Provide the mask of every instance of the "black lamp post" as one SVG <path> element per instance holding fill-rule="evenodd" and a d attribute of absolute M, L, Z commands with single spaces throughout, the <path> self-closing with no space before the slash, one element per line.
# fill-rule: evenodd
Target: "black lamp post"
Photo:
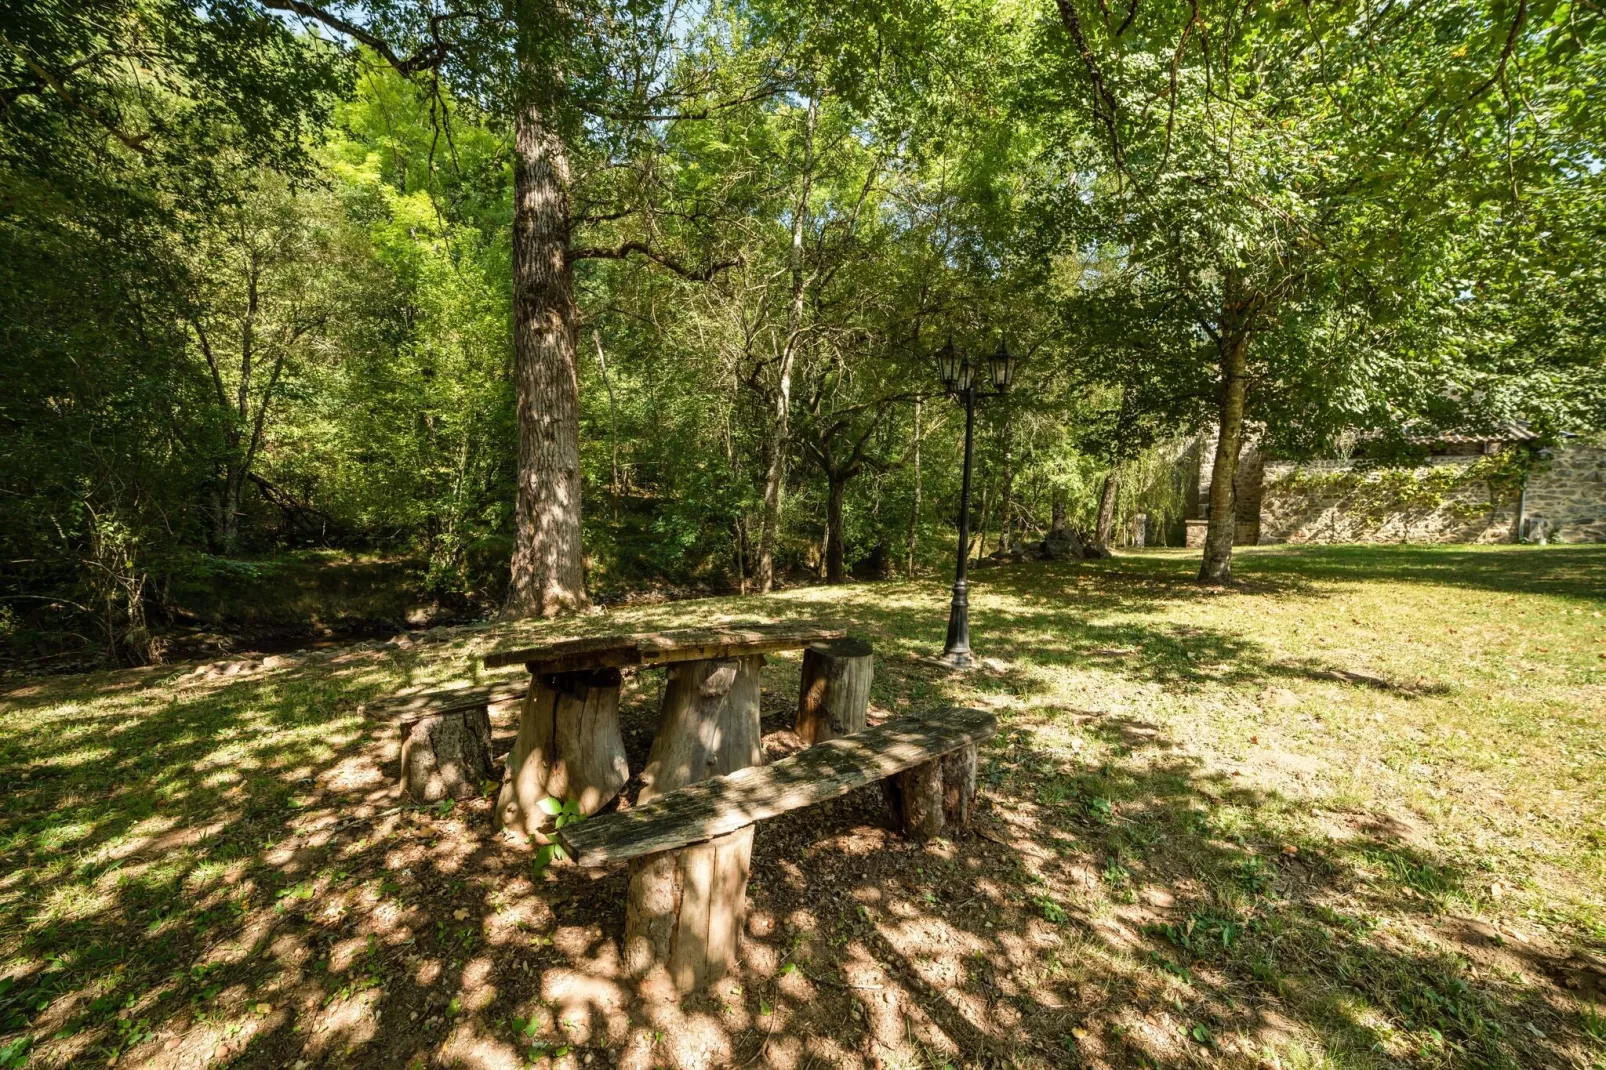
<path fill-rule="evenodd" d="M 951 336 L 937 355 L 939 373 L 948 395 L 964 404 L 966 417 L 961 500 L 958 518 L 959 546 L 946 641 L 942 660 L 956 667 L 965 667 L 973 662 L 969 641 L 967 572 L 974 415 L 976 398 L 1003 396 L 1010 388 L 1017 361 L 1002 338 L 998 349 L 986 362 L 994 390 L 986 392 L 978 391 L 975 381 L 976 367 L 967 355 L 956 349 Z"/>

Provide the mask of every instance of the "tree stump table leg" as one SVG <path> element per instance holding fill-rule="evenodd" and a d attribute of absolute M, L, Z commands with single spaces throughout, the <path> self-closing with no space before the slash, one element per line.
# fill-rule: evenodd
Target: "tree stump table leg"
<path fill-rule="evenodd" d="M 490 722 L 486 706 L 478 706 L 427 715 L 402 724 L 403 738 L 401 753 L 401 776 L 403 788 L 416 802 L 435 802 L 447 797 L 465 799 L 478 797 L 484 784 L 492 775 Z"/>
<path fill-rule="evenodd" d="M 623 962 L 628 973 L 644 980 L 643 994 L 666 997 L 690 992 L 720 979 L 735 965 L 745 906 L 753 830 L 751 826 L 701 844 L 647 856 L 631 861 Z M 658 732 L 643 776 L 644 784 L 636 805 L 691 783 L 762 763 L 759 703 L 761 655 L 740 658 L 687 662 L 670 666 Z"/>
<path fill-rule="evenodd" d="M 795 724 L 795 732 L 808 745 L 863 731 L 867 723 L 867 709 L 873 673 L 873 655 L 870 643 L 857 639 L 842 639 L 815 643 L 806 648 L 803 657 L 799 703 Z"/>
<path fill-rule="evenodd" d="M 533 677 L 522 708 L 518 737 L 508 759 L 495 814 L 496 828 L 508 828 L 527 836 L 542 838 L 555 820 L 540 807 L 543 799 L 573 800 L 582 814 L 591 814 L 616 797 L 630 776 L 618 720 L 618 704 L 621 676 L 617 668 Z"/>

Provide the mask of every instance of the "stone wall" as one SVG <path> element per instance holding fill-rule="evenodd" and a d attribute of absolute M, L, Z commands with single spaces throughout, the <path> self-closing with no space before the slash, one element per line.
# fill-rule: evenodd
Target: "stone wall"
<path fill-rule="evenodd" d="M 1545 521 L 1548 540 L 1563 542 L 1606 542 L 1606 448 L 1577 445 L 1558 447 L 1549 463 L 1530 477 L 1526 498 L 1526 512 L 1531 533 L 1539 520 Z"/>
<path fill-rule="evenodd" d="M 1388 470 L 1354 474 L 1354 478 L 1335 481 L 1332 477 L 1352 474 L 1350 462 L 1265 462 L 1259 516 L 1259 542 L 1510 542 L 1515 535 L 1517 495 L 1509 489 L 1493 494 L 1487 481 L 1466 477 L 1477 457 L 1435 457 L 1413 472 L 1418 481 L 1436 482 L 1444 491 L 1440 501 L 1431 492 L 1415 505 L 1398 499 L 1410 497 L 1408 482 L 1402 495 L 1387 490 Z M 1557 449 L 1553 457 L 1530 476 L 1526 498 L 1526 513 L 1530 535 L 1542 524 L 1549 541 L 1606 542 L 1606 449 L 1572 444 Z"/>
<path fill-rule="evenodd" d="M 1234 482 L 1235 510 L 1235 545 L 1254 545 L 1261 540 L 1260 533 L 1264 458 L 1252 438 L 1242 448 Z M 1194 448 L 1184 456 L 1183 463 L 1192 469 L 1193 477 L 1188 484 L 1185 544 L 1190 547 L 1203 547 L 1208 524 L 1209 500 L 1216 444 L 1215 435 L 1201 436 Z"/>

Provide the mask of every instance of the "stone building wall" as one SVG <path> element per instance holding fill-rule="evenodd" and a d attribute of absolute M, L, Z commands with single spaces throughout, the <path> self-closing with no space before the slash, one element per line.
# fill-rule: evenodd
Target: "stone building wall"
<path fill-rule="evenodd" d="M 1606 448 L 1576 445 L 1557 448 L 1552 460 L 1540 471 L 1531 476 L 1526 497 L 1526 513 L 1531 533 L 1539 519 L 1545 521 L 1548 540 L 1563 542 L 1606 542 Z"/>
<path fill-rule="evenodd" d="M 1475 477 L 1460 480 L 1432 505 L 1396 506 L 1377 488 L 1383 472 L 1365 473 L 1368 484 L 1359 487 L 1334 486 L 1327 476 L 1352 472 L 1350 462 L 1332 461 L 1304 463 L 1269 461 L 1264 464 L 1258 534 L 1260 543 L 1339 542 L 1510 542 L 1515 537 L 1517 494 L 1508 489 L 1493 494 L 1488 483 Z M 1580 445 L 1558 447 L 1551 460 L 1530 476 L 1526 498 L 1526 516 L 1531 537 L 1541 525 L 1550 542 L 1606 542 L 1606 449 Z M 1451 471 L 1467 472 L 1478 459 L 1474 456 L 1433 457 L 1414 473 L 1420 478 L 1435 473 L 1449 481 Z"/>
<path fill-rule="evenodd" d="M 1264 459 L 1255 442 L 1251 441 L 1243 445 L 1234 482 L 1236 522 L 1234 545 L 1253 545 L 1260 541 L 1262 491 Z M 1188 486 L 1185 546 L 1202 548 L 1208 526 L 1209 497 L 1216 445 L 1215 435 L 1200 437 L 1195 448 L 1184 456 L 1184 463 L 1191 467 L 1194 476 Z"/>
<path fill-rule="evenodd" d="M 1379 502 L 1377 486 L 1381 473 L 1356 474 L 1365 481 L 1360 488 L 1322 486 L 1326 476 L 1351 474 L 1353 466 L 1344 460 L 1303 463 L 1271 462 L 1265 466 L 1260 535 L 1261 543 L 1511 542 L 1515 517 L 1515 495 L 1506 494 L 1492 501 L 1487 482 L 1468 479 L 1445 494 L 1443 502 L 1430 507 L 1393 508 Z M 1470 469 L 1476 458 L 1434 458 L 1412 473 L 1419 478 L 1435 471 L 1451 479 Z"/>

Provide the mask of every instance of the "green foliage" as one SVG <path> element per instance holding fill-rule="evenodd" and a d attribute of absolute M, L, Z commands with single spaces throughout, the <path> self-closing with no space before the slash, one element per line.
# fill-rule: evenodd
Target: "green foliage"
<path fill-rule="evenodd" d="M 783 580 L 839 579 L 949 567 L 959 498 L 960 413 L 940 395 L 930 355 L 948 338 L 979 359 L 1006 337 L 1025 358 L 1012 396 L 979 406 L 970 553 L 1038 539 L 1057 508 L 1089 529 L 1107 473 L 1116 472 L 1118 532 L 1146 512 L 1154 542 L 1186 508 L 1177 457 L 1219 406 L 1223 353 L 1246 346 L 1249 424 L 1285 456 L 1310 457 L 1362 428 L 1402 449 L 1425 428 L 1527 422 L 1547 438 L 1606 424 L 1606 261 L 1597 225 L 1606 207 L 1599 108 L 1606 30 L 1587 4 L 1454 0 L 1405 8 L 1159 7 L 933 4 L 570 4 L 559 19 L 469 1 L 443 22 L 400 0 L 342 5 L 360 34 L 331 37 L 276 4 L 39 0 L 0 15 L 0 501 L 0 626 L 8 644 L 41 655 L 97 648 L 124 663 L 150 661 L 232 559 L 333 546 L 405 559 L 425 594 L 457 612 L 499 603 L 512 527 L 517 429 L 512 383 L 512 115 L 521 100 L 539 96 L 569 151 L 585 544 L 591 589 L 607 599 L 649 587 L 724 589 L 754 581 L 776 472 L 773 551 Z M 1444 474 L 1379 473 L 1340 491 L 1388 508 L 1434 509 L 1459 491 Z M 1513 494 L 1528 460 L 1511 455 L 1477 468 L 1494 495 Z M 407 58 L 425 51 L 411 78 L 357 39 Z"/>
<path fill-rule="evenodd" d="M 561 800 L 551 796 L 540 799 L 537 805 L 542 813 L 554 818 L 553 829 L 561 829 L 584 818 L 578 808 L 578 801 L 573 799 Z M 555 842 L 542 845 L 537 851 L 533 866 L 535 875 L 539 878 L 553 861 L 564 860 L 568 857 L 561 844 Z"/>

